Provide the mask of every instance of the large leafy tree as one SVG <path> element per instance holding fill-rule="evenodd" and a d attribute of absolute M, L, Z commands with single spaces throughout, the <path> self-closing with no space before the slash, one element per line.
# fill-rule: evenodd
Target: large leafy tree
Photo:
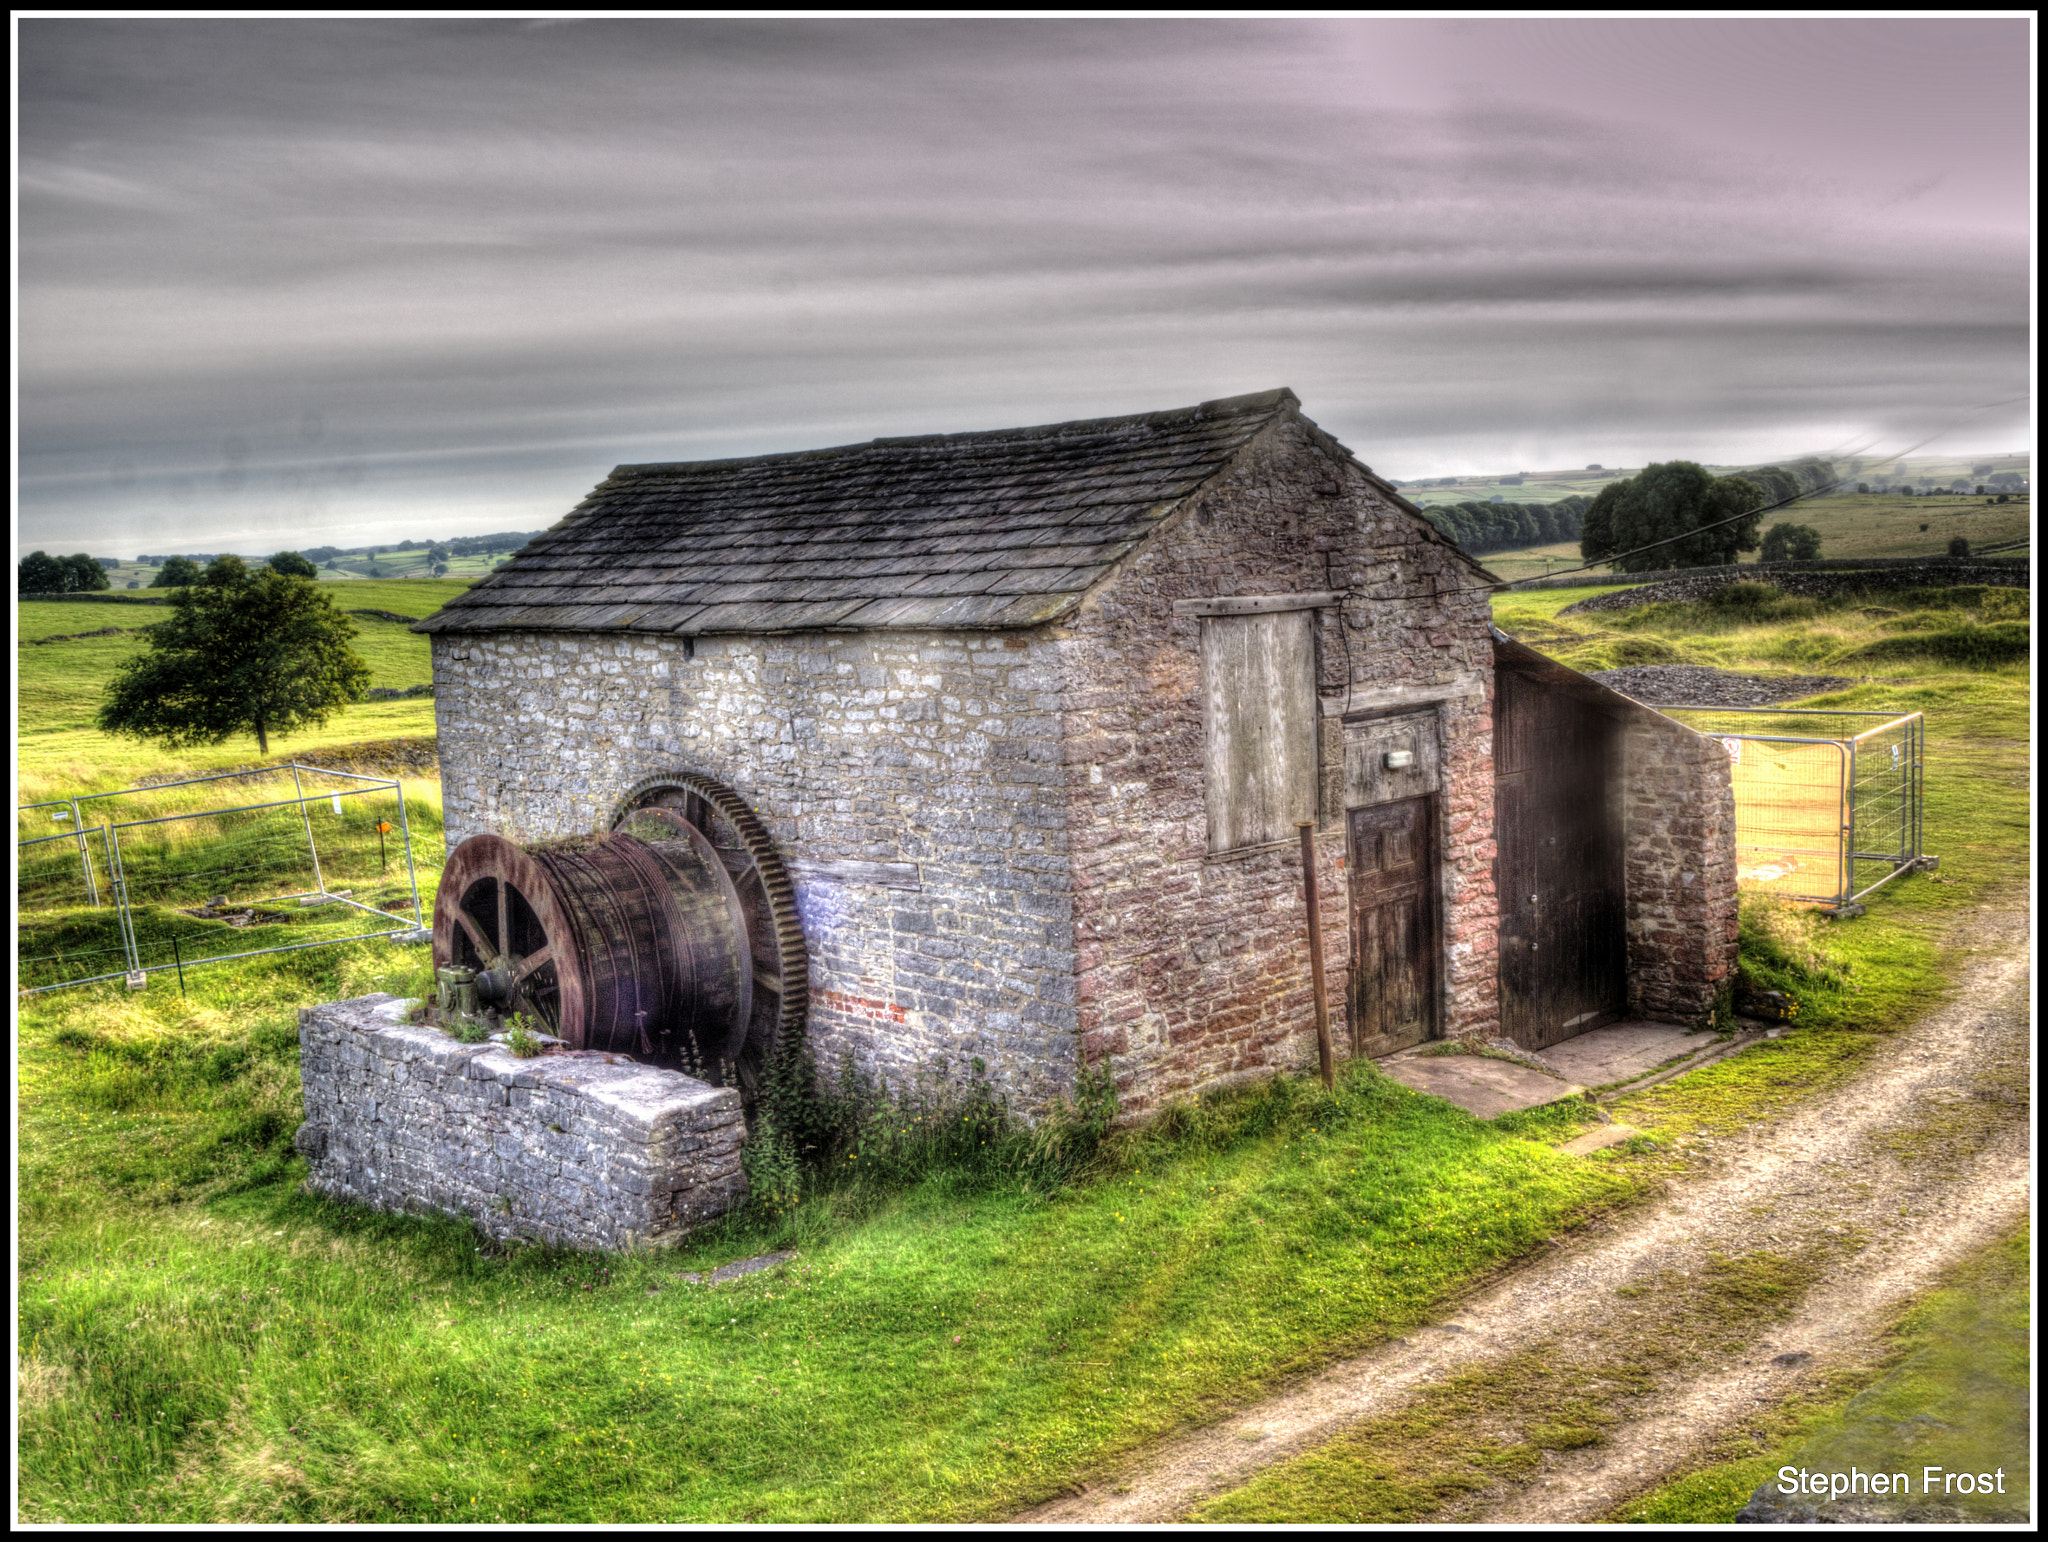
<path fill-rule="evenodd" d="M 152 580 L 151 587 L 181 587 L 198 582 L 202 571 L 197 564 L 182 556 L 172 556 L 167 558 L 157 576 Z"/>
<path fill-rule="evenodd" d="M 280 573 L 308 578 L 317 578 L 318 570 L 314 563 L 297 551 L 281 551 L 268 558 L 268 567 Z"/>
<path fill-rule="evenodd" d="M 358 631 L 313 581 L 265 568 L 252 573 L 237 557 L 222 557 L 172 599 L 172 617 L 148 631 L 148 651 L 123 664 L 107 688 L 97 720 L 103 731 L 156 741 L 168 748 L 219 743 L 238 733 L 254 733 L 262 753 L 268 754 L 268 734 L 324 725 L 336 708 L 363 698 L 371 671 L 350 645 Z"/>
<path fill-rule="evenodd" d="M 31 553 L 18 564 L 18 593 L 24 594 L 64 592 L 68 574 L 63 559 L 51 557 L 45 552 L 39 550 Z"/>
<path fill-rule="evenodd" d="M 18 593 L 60 593 L 104 590 L 111 587 L 105 571 L 98 559 L 82 553 L 66 557 L 52 557 L 40 550 L 30 554 L 18 564 Z"/>
<path fill-rule="evenodd" d="M 1581 555 L 1589 561 L 1607 560 L 1646 546 L 1651 548 L 1613 564 L 1617 571 L 1733 564 L 1737 553 L 1758 548 L 1757 528 L 1767 499 L 1761 488 L 1743 476 L 1717 477 L 1696 463 L 1676 461 L 1651 465 L 1636 476 L 1606 485 L 1586 512 L 1580 535 Z"/>

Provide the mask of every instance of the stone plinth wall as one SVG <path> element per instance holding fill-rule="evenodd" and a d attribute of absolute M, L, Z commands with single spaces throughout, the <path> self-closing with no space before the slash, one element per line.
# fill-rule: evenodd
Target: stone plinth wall
<path fill-rule="evenodd" d="M 1737 886 L 1734 797 L 1729 759 L 1719 742 L 1645 710 L 1632 718 L 1624 732 L 1624 820 L 1628 947 L 1628 1010 L 1632 1016 L 1700 1025 L 1711 1019 L 1717 996 L 1734 983 L 1737 947 Z"/>
<path fill-rule="evenodd" d="M 432 1026 L 405 1024 L 406 1000 L 382 993 L 300 1011 L 301 1064 L 306 1119 L 297 1144 L 310 1160 L 313 1191 L 391 1211 L 426 1211 L 472 1219 L 490 1236 L 580 1249 L 617 1250 L 660 1244 L 733 1207 L 746 1193 L 738 1152 L 745 1130 L 738 1094 L 672 1072 L 597 1053 L 552 1053 L 522 1060 L 496 1044 L 463 1044 Z"/>

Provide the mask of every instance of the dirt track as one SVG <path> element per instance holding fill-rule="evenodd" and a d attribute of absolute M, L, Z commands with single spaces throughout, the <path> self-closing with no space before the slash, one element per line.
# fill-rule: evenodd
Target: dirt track
<path fill-rule="evenodd" d="M 1450 1375 L 1521 1354 L 1562 1372 L 1596 1378 L 1663 1362 L 1603 1441 L 1574 1451 L 1546 1451 L 1535 1475 L 1457 1499 L 1428 1520 L 1510 1523 L 1592 1521 L 1685 1468 L 1706 1441 L 1787 1395 L 1802 1379 L 1876 1354 L 1887 1319 L 1953 1260 L 1993 1239 L 2027 1212 L 2031 1166 L 2027 1122 L 2027 930 L 2024 912 L 1988 911 L 1973 919 L 1974 955 L 1952 1000 L 1896 1039 L 1851 1083 L 1780 1121 L 1707 1147 L 1699 1168 L 1667 1197 L 1528 1266 L 1428 1329 L 1340 1365 L 1217 1426 L 1157 1446 L 1119 1475 L 1014 1517 L 1023 1523 L 1136 1523 L 1178 1520 L 1209 1497 L 1241 1487 L 1264 1468 L 1411 1402 Z M 1673 1357 L 1672 1338 L 1685 1332 L 1686 1282 L 1705 1279 L 1725 1258 L 1761 1254 L 1807 1262 L 1814 1278 L 1790 1319 L 1724 1314 L 1690 1354 Z M 1498 1424 L 1515 1427 L 1516 1409 L 1504 1407 Z"/>

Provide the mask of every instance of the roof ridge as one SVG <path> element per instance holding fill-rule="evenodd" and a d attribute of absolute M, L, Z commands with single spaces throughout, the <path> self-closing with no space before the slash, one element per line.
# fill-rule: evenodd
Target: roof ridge
<path fill-rule="evenodd" d="M 619 464 L 612 469 L 611 476 L 649 474 L 701 468 L 821 460 L 865 450 L 953 444 L 968 440 L 997 442 L 1056 437 L 1090 431 L 1107 431 L 1119 428 L 1162 427 L 1176 423 L 1269 413 L 1287 406 L 1300 407 L 1299 399 L 1291 388 L 1279 387 L 1271 390 L 1209 400 L 1187 407 L 1111 417 L 1072 420 L 1022 427 L 912 436 L 879 437 L 830 447 L 701 460 Z"/>

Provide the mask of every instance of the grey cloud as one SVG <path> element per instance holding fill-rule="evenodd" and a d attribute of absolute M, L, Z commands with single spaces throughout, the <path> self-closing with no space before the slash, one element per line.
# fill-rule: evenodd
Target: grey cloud
<path fill-rule="evenodd" d="M 1452 34 L 1426 24 L 955 22 L 120 22 L 28 20 L 21 25 L 21 536 L 93 519 L 124 530 L 206 518 L 351 523 L 460 517 L 505 529 L 504 508 L 572 499 L 613 461 L 736 453 L 1161 406 L 1284 383 L 1382 469 L 1428 475 L 1448 455 L 1494 465 L 1532 436 L 1560 446 L 1692 436 L 1802 443 L 1857 412 L 1877 424 L 1949 408 L 1983 381 L 2024 373 L 2025 253 L 2016 243 L 1954 238 L 1880 206 L 1879 189 L 1783 148 L 1733 150 L 1634 91 L 1631 119 L 1583 92 L 1470 87 L 1428 52 Z M 327 425 L 316 456 L 299 430 L 310 413 Z M 200 486 L 238 513 L 200 514 Z M 222 445 L 247 440 L 225 481 Z"/>

